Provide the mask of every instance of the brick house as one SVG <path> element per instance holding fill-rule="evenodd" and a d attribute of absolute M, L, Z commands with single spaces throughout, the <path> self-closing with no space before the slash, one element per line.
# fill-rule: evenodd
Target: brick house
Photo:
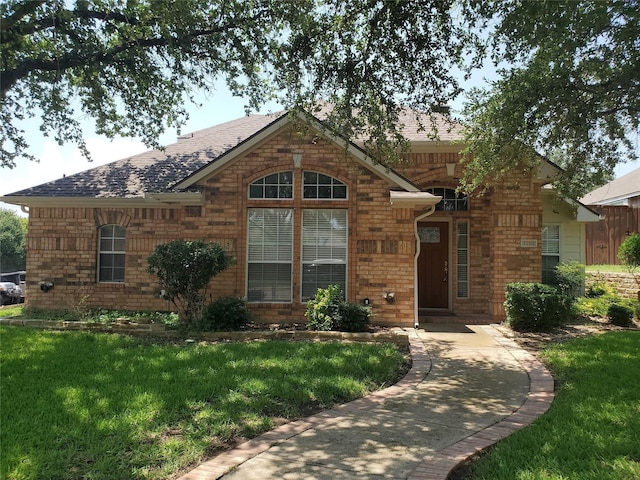
<path fill-rule="evenodd" d="M 459 162 L 459 129 L 438 119 L 439 140 L 420 130 L 412 117 L 403 118 L 405 136 L 412 142 L 407 162 L 392 169 L 372 159 L 360 145 L 329 134 L 319 120 L 301 115 L 251 115 L 181 137 L 163 151 L 150 151 L 2 197 L 2 201 L 29 207 L 27 302 L 30 306 L 70 308 L 81 300 L 88 305 L 122 309 L 167 309 L 167 303 L 158 297 L 156 279 L 146 272 L 146 259 L 157 245 L 176 239 L 203 239 L 220 243 L 237 260 L 235 266 L 213 279 L 212 291 L 217 295 L 245 296 L 257 322 L 302 322 L 306 302 L 318 288 L 333 283 L 341 284 L 348 300 L 371 303 L 375 324 L 412 326 L 424 315 L 447 314 L 447 320 L 487 322 L 504 318 L 504 285 L 513 281 L 539 282 L 558 261 L 584 259 L 584 222 L 597 220 L 597 216 L 580 204 L 556 199 L 553 189 L 544 188 L 558 168 L 543 160 L 537 173 L 517 172 L 479 197 L 466 197 L 455 192 L 461 170 Z M 39 288 L 44 281 L 54 285 L 50 290 Z"/>

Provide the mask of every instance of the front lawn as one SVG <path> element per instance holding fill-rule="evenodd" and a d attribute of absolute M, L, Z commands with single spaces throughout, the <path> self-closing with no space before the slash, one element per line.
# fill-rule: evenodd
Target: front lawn
<path fill-rule="evenodd" d="M 640 331 L 618 331 L 588 337 L 553 346 L 543 351 L 541 355 L 557 380 L 556 397 L 549 411 L 530 426 L 517 432 L 500 442 L 474 464 L 472 479 L 480 480 L 627 480 L 640 478 Z"/>
<path fill-rule="evenodd" d="M 397 381 L 408 369 L 406 358 L 394 346 L 386 345 L 262 341 L 249 343 L 204 344 L 157 344 L 150 340 L 117 335 L 80 332 L 50 332 L 3 326 L 0 330 L 0 404 L 1 444 L 0 479 L 166 479 L 240 440 L 271 429 L 279 422 L 306 415 L 317 409 L 349 401 Z"/>

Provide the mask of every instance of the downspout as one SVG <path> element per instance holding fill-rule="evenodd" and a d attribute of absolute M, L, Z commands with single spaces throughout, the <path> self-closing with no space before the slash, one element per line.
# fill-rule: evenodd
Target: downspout
<path fill-rule="evenodd" d="M 415 218 L 414 223 L 414 235 L 416 239 L 416 253 L 414 259 L 414 327 L 419 328 L 419 319 L 418 304 L 419 300 L 418 291 L 418 258 L 420 254 L 421 244 L 418 232 L 418 222 L 431 215 L 435 212 L 435 205 L 431 205 L 427 211 Z"/>

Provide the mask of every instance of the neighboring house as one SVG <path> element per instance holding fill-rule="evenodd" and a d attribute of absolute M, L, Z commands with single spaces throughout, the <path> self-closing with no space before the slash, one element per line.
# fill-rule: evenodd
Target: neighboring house
<path fill-rule="evenodd" d="M 640 232 L 640 167 L 625 175 L 606 184 L 585 195 L 581 201 L 595 211 L 600 214 L 601 220 L 597 223 L 588 225 L 586 229 L 587 240 L 586 261 L 587 265 L 608 264 L 620 264 L 617 254 L 620 245 L 628 235 Z"/>
<path fill-rule="evenodd" d="M 455 191 L 461 172 L 459 130 L 439 119 L 439 141 L 420 129 L 410 115 L 403 118 L 405 136 L 412 142 L 406 164 L 390 169 L 369 156 L 361 146 L 329 134 L 319 120 L 301 115 L 268 116 L 252 115 L 186 135 L 162 151 L 151 151 L 2 197 L 2 201 L 29 207 L 28 258 L 28 302 L 30 306 L 68 308 L 78 303 L 120 309 L 165 309 L 168 305 L 158 297 L 156 279 L 146 272 L 147 258 L 157 245 L 176 239 L 203 239 L 220 243 L 238 262 L 213 280 L 214 294 L 244 296 L 258 322 L 302 322 L 306 301 L 327 284 L 341 284 L 349 301 L 368 302 L 373 308 L 375 324 L 413 326 L 423 314 L 447 314 L 487 323 L 504 318 L 504 286 L 510 282 L 540 282 L 560 260 L 584 260 L 584 222 L 597 220 L 597 216 L 581 205 L 556 199 L 553 189 L 542 188 L 559 169 L 543 159 L 538 173 L 515 172 L 481 196 L 467 198 Z"/>

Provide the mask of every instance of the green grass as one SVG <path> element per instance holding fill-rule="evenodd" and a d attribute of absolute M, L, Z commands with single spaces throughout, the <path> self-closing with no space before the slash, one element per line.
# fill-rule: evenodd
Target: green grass
<path fill-rule="evenodd" d="M 291 419 L 306 415 L 314 409 L 352 400 L 396 381 L 407 370 L 406 359 L 394 346 L 386 345 L 262 341 L 249 343 L 159 345 L 144 339 L 115 335 L 80 332 L 50 332 L 5 326 L 0 328 L 0 396 L 1 444 L 0 479 L 164 479 L 208 457 L 233 442 L 272 429 L 276 418 Z"/>
<path fill-rule="evenodd" d="M 473 478 L 477 480 L 627 480 L 640 479 L 640 331 L 626 331 L 598 335 L 561 344 L 544 351 L 543 357 L 557 379 L 558 386 L 555 399 L 549 411 L 530 426 L 510 436 L 499 443 L 475 463 Z"/>
<path fill-rule="evenodd" d="M 586 272 L 608 272 L 627 273 L 628 271 L 626 267 L 622 265 L 588 265 L 584 268 Z"/>
<path fill-rule="evenodd" d="M 22 315 L 23 310 L 24 306 L 20 304 L 18 305 L 5 306 L 0 309 L 0 318 L 4 318 L 17 317 Z"/>

